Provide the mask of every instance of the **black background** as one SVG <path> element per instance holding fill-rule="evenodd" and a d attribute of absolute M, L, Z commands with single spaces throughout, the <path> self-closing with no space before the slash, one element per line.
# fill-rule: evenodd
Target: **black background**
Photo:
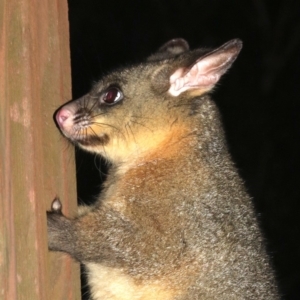
<path fill-rule="evenodd" d="M 244 41 L 244 47 L 239 57 L 227 75 L 223 77 L 214 95 L 216 101 L 221 111 L 231 153 L 253 199 L 261 220 L 261 224 L 267 238 L 268 246 L 277 274 L 280 287 L 285 299 L 300 299 L 300 223 L 299 219 L 300 205 L 300 101 L 299 96 L 300 74 L 300 0 L 189 0 L 181 1 L 173 0 L 123 1 L 77 0 L 69 0 L 69 8 L 73 94 L 74 99 L 88 92 L 93 83 L 109 70 L 128 62 L 135 62 L 151 54 L 161 45 L 170 39 L 178 37 L 185 38 L 193 48 L 200 46 L 216 47 L 237 36 Z M 105 170 L 99 160 L 76 149 L 79 202 L 91 202 L 99 192 L 100 182 L 105 176 Z M 102 167 L 102 174 L 97 170 Z"/>

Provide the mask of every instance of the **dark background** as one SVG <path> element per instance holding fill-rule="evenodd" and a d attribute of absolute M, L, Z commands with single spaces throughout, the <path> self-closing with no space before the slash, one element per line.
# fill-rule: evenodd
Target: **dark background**
<path fill-rule="evenodd" d="M 300 71 L 300 0 L 191 0 L 179 1 L 173 0 L 123 1 L 77 0 L 69 0 L 73 94 L 74 99 L 88 92 L 93 83 L 112 68 L 130 62 L 135 62 L 147 56 L 168 40 L 177 37 L 185 38 L 193 48 L 200 46 L 218 47 L 230 39 L 238 37 L 244 41 L 244 47 L 238 59 L 228 74 L 222 78 L 214 97 L 221 111 L 231 153 L 254 201 L 268 242 L 268 247 L 276 270 L 281 291 L 287 300 L 300 299 L 300 223 L 299 219 L 300 205 L 300 101 L 299 97 Z M 76 150 L 79 201 L 92 202 L 99 191 L 101 179 L 105 178 L 105 168 L 98 159 Z"/>

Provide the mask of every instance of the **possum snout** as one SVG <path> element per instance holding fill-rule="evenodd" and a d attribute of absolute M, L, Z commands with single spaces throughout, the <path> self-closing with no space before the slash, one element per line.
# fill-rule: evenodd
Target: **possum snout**
<path fill-rule="evenodd" d="M 109 140 L 107 135 L 103 130 L 99 123 L 97 123 L 91 112 L 88 108 L 81 105 L 78 100 L 77 101 L 73 101 L 63 106 L 57 110 L 54 116 L 56 123 L 63 135 L 71 141 L 79 144 L 84 145 L 106 144 Z M 98 125 L 93 126 L 96 122 Z"/>
<path fill-rule="evenodd" d="M 76 104 L 74 102 L 63 106 L 58 110 L 56 112 L 54 116 L 57 125 L 60 129 L 62 133 L 68 137 L 72 137 L 71 136 L 74 131 L 75 120 L 76 118 L 78 108 Z"/>
<path fill-rule="evenodd" d="M 55 116 L 57 124 L 58 124 L 61 129 L 64 129 L 70 126 L 71 125 L 73 125 L 73 120 L 74 114 L 68 109 L 64 107 L 57 112 Z"/>

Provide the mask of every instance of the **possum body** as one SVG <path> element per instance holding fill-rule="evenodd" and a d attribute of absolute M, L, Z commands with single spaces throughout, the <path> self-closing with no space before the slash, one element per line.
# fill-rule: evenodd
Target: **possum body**
<path fill-rule="evenodd" d="M 222 76 L 230 67 L 243 46 L 239 39 L 232 40 L 218 48 L 211 50 L 201 48 L 190 51 L 186 40 L 176 39 L 167 43 L 142 63 L 117 70 L 102 78 L 86 96 L 69 102 L 58 109 L 55 114 L 56 122 L 63 135 L 73 143 L 86 150 L 101 155 L 112 164 L 102 193 L 93 207 L 86 209 L 73 219 L 63 215 L 60 201 L 56 198 L 48 214 L 49 250 L 66 252 L 86 266 L 92 299 L 152 300 L 231 299 L 279 299 L 273 273 L 251 201 L 228 153 L 218 109 L 209 94 Z"/>

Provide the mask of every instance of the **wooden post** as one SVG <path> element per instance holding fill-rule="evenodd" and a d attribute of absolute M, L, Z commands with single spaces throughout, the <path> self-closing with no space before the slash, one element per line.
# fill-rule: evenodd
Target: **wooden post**
<path fill-rule="evenodd" d="M 0 299 L 11 300 L 19 299 L 30 300 L 59 300 L 80 299 L 79 265 L 63 254 L 48 252 L 47 245 L 46 210 L 50 208 L 51 201 L 57 195 L 62 199 L 64 213 L 71 216 L 76 209 L 75 172 L 73 151 L 61 137 L 52 120 L 53 111 L 62 103 L 71 98 L 68 17 L 67 0 L 1 0 L 0 5 Z"/>

